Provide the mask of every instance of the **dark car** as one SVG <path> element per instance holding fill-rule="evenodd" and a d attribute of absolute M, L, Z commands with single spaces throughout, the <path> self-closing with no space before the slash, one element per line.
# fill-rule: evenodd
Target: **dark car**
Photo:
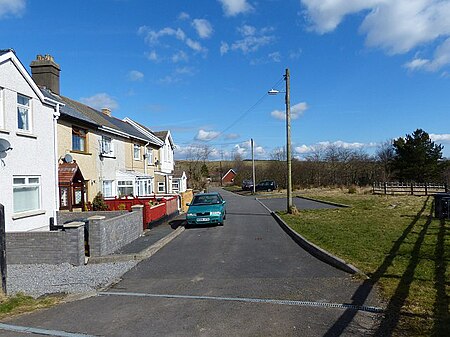
<path fill-rule="evenodd" d="M 253 190 L 253 181 L 251 180 L 243 180 L 242 185 L 242 190 L 246 190 L 248 191 Z"/>
<path fill-rule="evenodd" d="M 269 191 L 269 192 L 277 189 L 277 185 L 275 181 L 271 180 L 264 180 L 260 182 L 255 186 L 256 191 Z"/>
<path fill-rule="evenodd" d="M 186 215 L 186 220 L 189 225 L 206 224 L 212 224 L 223 225 L 226 217 L 226 201 L 224 201 L 220 194 L 216 192 L 212 193 L 202 193 L 195 195 L 191 203 L 188 204 L 189 208 Z"/>

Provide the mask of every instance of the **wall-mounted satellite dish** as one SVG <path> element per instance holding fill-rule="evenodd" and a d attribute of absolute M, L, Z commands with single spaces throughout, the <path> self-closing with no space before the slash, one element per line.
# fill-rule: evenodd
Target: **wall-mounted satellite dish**
<path fill-rule="evenodd" d="M 65 161 L 63 162 L 70 163 L 74 160 L 73 159 L 72 156 L 70 154 L 66 154 L 63 159 Z"/>
<path fill-rule="evenodd" d="M 11 144 L 5 139 L 1 139 L 0 137 L 0 153 L 3 152 L 5 152 L 12 149 L 11 146 Z"/>
<path fill-rule="evenodd" d="M 2 151 L 4 152 L 0 152 L 0 159 L 1 159 L 5 158 L 7 154 L 6 151 Z"/>

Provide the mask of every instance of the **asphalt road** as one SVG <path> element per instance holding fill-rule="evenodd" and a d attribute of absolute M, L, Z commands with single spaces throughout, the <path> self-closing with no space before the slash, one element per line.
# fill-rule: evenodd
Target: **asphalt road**
<path fill-rule="evenodd" d="M 73 336 L 153 336 L 368 336 L 378 323 L 379 314 L 339 307 L 341 303 L 354 303 L 355 296 L 361 288 L 361 283 L 352 279 L 349 275 L 333 268 L 312 257 L 293 242 L 278 225 L 263 206 L 251 197 L 244 197 L 223 191 L 222 194 L 227 201 L 227 219 L 224 226 L 214 227 L 189 228 L 151 258 L 140 263 L 123 277 L 122 281 L 98 296 L 64 304 L 47 310 L 22 316 L 2 323 L 78 334 Z M 363 305 L 376 306 L 380 305 L 375 295 L 371 293 Z M 30 336 L 27 334 L 0 330 L 0 336 Z"/>

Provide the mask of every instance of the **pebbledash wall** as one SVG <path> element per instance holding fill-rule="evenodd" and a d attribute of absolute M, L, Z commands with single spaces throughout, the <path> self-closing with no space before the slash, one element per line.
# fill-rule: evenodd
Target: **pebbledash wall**
<path fill-rule="evenodd" d="M 85 248 L 84 244 L 85 236 L 85 221 L 73 221 L 63 225 L 63 230 L 44 232 L 12 232 L 6 233 L 6 248 L 7 264 L 52 264 L 69 263 L 77 266 L 85 263 Z M 89 234 L 90 256 L 102 256 L 110 254 L 136 239 L 142 234 L 143 206 L 137 205 L 132 207 L 132 212 L 91 212 L 69 213 L 59 213 L 58 223 L 64 222 L 74 219 L 85 219 L 89 227 Z M 104 213 L 115 213 L 115 217 Z"/>

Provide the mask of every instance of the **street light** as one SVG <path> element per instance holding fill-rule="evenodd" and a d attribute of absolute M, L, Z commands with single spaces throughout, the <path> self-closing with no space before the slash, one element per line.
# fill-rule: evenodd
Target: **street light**
<path fill-rule="evenodd" d="M 287 173 L 287 212 L 292 213 L 293 206 L 292 199 L 292 185 L 291 162 L 291 133 L 290 118 L 291 120 L 290 111 L 290 75 L 288 67 L 285 72 L 284 78 L 286 83 L 285 99 L 286 109 L 286 139 Z M 275 89 L 268 90 L 268 95 L 276 95 L 281 92 Z"/>

